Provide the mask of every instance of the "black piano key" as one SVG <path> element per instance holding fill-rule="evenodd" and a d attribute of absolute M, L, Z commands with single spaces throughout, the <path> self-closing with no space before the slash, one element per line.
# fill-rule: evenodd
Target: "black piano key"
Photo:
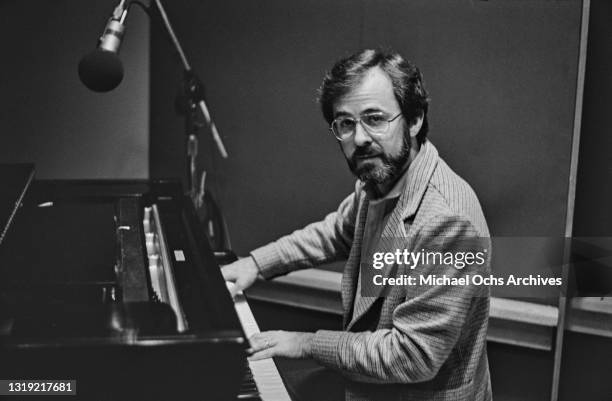
<path fill-rule="evenodd" d="M 262 401 L 251 371 L 247 364 L 245 367 L 245 371 L 241 385 L 237 396 L 237 400 L 257 400 Z"/>

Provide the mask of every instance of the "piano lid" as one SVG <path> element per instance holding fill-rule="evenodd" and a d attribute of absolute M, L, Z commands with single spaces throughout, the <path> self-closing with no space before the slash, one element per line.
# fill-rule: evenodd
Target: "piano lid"
<path fill-rule="evenodd" d="M 0 181 L 2 184 L 2 191 L 0 191 L 0 245 L 1 245 L 22 200 L 34 176 L 34 164 L 0 164 Z"/>

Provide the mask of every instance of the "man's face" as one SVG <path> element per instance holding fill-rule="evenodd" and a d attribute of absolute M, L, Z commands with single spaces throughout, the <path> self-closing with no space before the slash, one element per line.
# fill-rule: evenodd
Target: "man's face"
<path fill-rule="evenodd" d="M 352 172 L 362 181 L 375 184 L 382 185 L 393 181 L 408 161 L 410 152 L 410 140 L 405 137 L 406 123 L 404 118 L 401 116 L 389 124 L 388 132 L 383 135 L 372 135 L 365 130 L 362 124 L 356 124 L 354 135 L 340 141 L 341 148 Z M 384 114 L 389 120 L 401 113 L 400 107 L 394 95 L 391 81 L 387 74 L 377 66 L 367 71 L 358 85 L 334 104 L 334 118 L 348 116 L 358 119 L 366 114 L 375 112 Z"/>

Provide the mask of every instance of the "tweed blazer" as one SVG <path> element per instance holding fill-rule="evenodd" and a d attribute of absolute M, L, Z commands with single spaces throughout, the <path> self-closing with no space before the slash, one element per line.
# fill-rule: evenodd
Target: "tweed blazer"
<path fill-rule="evenodd" d="M 269 278 L 298 269 L 313 267 L 328 262 L 346 259 L 342 280 L 342 298 L 344 319 L 342 331 L 319 330 L 314 335 L 312 357 L 321 364 L 340 371 L 346 378 L 346 400 L 447 400 L 458 401 L 491 400 L 491 389 L 486 347 L 486 338 L 489 310 L 489 287 L 473 285 L 415 286 L 408 287 L 394 286 L 378 296 L 361 296 L 355 305 L 355 296 L 361 260 L 361 248 L 369 198 L 361 183 L 357 182 L 354 192 L 341 203 L 337 211 L 326 216 L 322 221 L 311 224 L 251 253 L 264 277 Z M 468 238 L 485 238 L 486 246 L 490 248 L 489 231 L 479 202 L 472 188 L 447 166 L 431 142 L 426 141 L 409 167 L 406 185 L 385 225 L 381 238 L 404 239 L 403 248 L 413 250 L 446 247 L 451 250 L 456 240 Z M 385 275 L 397 275 L 408 273 L 406 265 L 397 265 Z M 456 278 L 466 274 L 466 270 L 452 269 L 443 272 Z M 485 264 L 480 267 L 482 274 L 489 274 L 490 249 Z M 424 266 L 422 272 L 436 268 L 440 266 Z"/>

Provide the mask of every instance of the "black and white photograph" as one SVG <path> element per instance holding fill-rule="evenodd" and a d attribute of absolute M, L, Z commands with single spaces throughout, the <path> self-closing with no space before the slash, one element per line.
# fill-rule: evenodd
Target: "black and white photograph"
<path fill-rule="evenodd" d="M 0 399 L 13 400 L 176 401 L 612 401 L 612 136 L 608 123 L 612 102 L 612 1 L 597 0 L 0 0 L 0 31 L 3 47 L 0 65 L 0 361 Z"/>

